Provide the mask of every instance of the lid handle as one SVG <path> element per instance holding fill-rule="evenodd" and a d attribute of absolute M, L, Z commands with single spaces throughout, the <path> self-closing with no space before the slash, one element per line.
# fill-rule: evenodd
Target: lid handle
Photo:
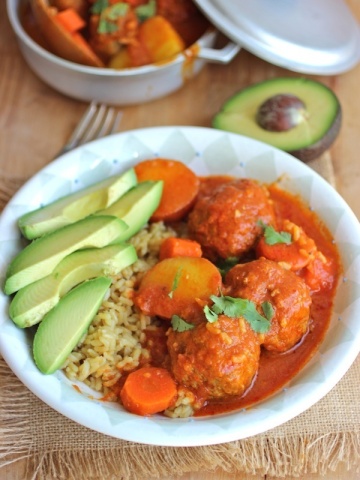
<path fill-rule="evenodd" d="M 203 46 L 197 56 L 199 58 L 210 61 L 216 63 L 226 64 L 230 62 L 237 54 L 241 49 L 240 45 L 236 44 L 230 41 L 227 45 L 220 49 L 216 49 L 204 47 Z"/>

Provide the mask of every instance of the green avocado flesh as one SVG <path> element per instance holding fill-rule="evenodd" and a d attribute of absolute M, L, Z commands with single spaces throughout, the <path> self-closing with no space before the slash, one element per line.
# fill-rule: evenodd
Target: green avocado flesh
<path fill-rule="evenodd" d="M 108 207 L 128 190 L 137 184 L 137 178 L 134 169 L 131 169 L 120 175 L 109 177 L 102 181 L 74 193 L 61 198 L 54 202 L 24 215 L 18 220 L 18 225 L 23 235 L 29 239 L 34 239 L 57 229 L 61 227 L 75 222 L 97 211 Z"/>
<path fill-rule="evenodd" d="M 213 119 L 213 127 L 254 138 L 288 152 L 304 160 L 317 156 L 330 146 L 339 131 L 341 120 L 341 110 L 339 102 L 335 94 L 327 87 L 321 83 L 309 79 L 288 77 L 290 78 L 276 78 L 268 80 L 249 86 L 233 96 L 224 104 L 221 110 Z M 263 128 L 258 124 L 256 118 L 259 107 L 267 100 L 274 95 L 289 94 L 296 96 L 306 105 L 306 118 L 297 125 L 286 131 L 270 131 Z"/>
<path fill-rule="evenodd" d="M 26 286 L 18 291 L 11 302 L 9 311 L 10 317 L 18 326 L 22 328 L 31 326 L 41 321 L 45 314 L 52 309 L 65 294 L 78 284 L 89 279 L 100 276 L 110 276 L 118 274 L 121 270 L 132 264 L 137 260 L 137 256 L 135 248 L 131 245 L 127 244 L 115 244 L 100 248 L 94 248 L 76 251 L 63 259 L 56 267 L 51 274 L 36 281 Z"/>
<path fill-rule="evenodd" d="M 8 267 L 4 291 L 8 295 L 45 276 L 49 275 L 60 261 L 69 254 L 77 250 L 84 248 L 96 247 L 100 248 L 113 243 L 119 242 L 121 237 L 128 227 L 125 222 L 113 216 L 91 216 L 72 224 L 63 227 L 35 240 L 22 250 L 13 260 Z"/>
<path fill-rule="evenodd" d="M 128 229 L 124 231 L 120 238 L 120 241 L 126 241 L 136 233 L 147 223 L 151 216 L 157 208 L 160 202 L 163 188 L 163 181 L 145 181 L 138 184 L 109 207 L 97 213 L 99 215 L 113 215 L 123 220 L 128 225 Z"/>
<path fill-rule="evenodd" d="M 35 333 L 33 345 L 33 353 L 35 362 L 40 371 L 45 374 L 50 374 L 54 372 L 62 366 L 68 356 L 77 344 L 86 331 L 97 312 L 111 283 L 110 279 L 103 277 L 99 277 L 94 279 L 86 281 L 77 286 L 64 296 L 53 309 L 46 314 Z"/>

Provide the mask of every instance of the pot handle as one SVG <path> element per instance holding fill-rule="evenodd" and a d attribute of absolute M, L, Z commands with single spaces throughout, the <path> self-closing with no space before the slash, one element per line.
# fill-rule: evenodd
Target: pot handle
<path fill-rule="evenodd" d="M 198 53 L 197 58 L 207 60 L 216 63 L 226 64 L 230 62 L 237 54 L 241 50 L 241 46 L 230 41 L 226 46 L 220 49 L 215 49 L 206 47 L 202 47 Z"/>

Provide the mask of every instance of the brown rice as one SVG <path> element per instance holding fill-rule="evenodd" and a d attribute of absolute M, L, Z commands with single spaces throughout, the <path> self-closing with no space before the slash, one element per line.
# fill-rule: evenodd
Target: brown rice
<path fill-rule="evenodd" d="M 131 370 L 138 366 L 141 357 L 146 358 L 149 354 L 142 346 L 145 336 L 144 330 L 151 324 L 151 318 L 138 312 L 134 307 L 132 297 L 135 284 L 147 270 L 157 262 L 161 242 L 164 238 L 176 235 L 173 230 L 165 226 L 162 222 L 157 222 L 143 229 L 130 240 L 135 247 L 138 255 L 138 260 L 132 265 L 126 268 L 114 277 L 108 294 L 87 332 L 65 362 L 63 369 L 66 375 L 70 380 L 83 382 L 93 389 L 104 394 L 111 400 L 112 387 L 116 384 L 124 371 Z"/>

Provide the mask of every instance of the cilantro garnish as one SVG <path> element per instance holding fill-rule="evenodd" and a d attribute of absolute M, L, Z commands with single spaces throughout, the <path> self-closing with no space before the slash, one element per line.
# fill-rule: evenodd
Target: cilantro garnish
<path fill-rule="evenodd" d="M 288 245 L 292 243 L 292 237 L 290 233 L 289 232 L 281 231 L 279 232 L 275 230 L 272 226 L 264 224 L 261 220 L 259 222 L 258 220 L 258 225 L 262 227 L 264 230 L 264 234 L 265 242 L 269 245 L 282 244 L 286 244 Z"/>
<path fill-rule="evenodd" d="M 101 14 L 102 11 L 109 6 L 109 0 L 98 0 L 92 5 L 91 9 L 91 13 L 96 14 Z"/>
<path fill-rule="evenodd" d="M 125 3 L 119 3 L 112 5 L 108 10 L 107 14 L 107 18 L 114 21 L 118 19 L 120 17 L 125 16 L 125 15 L 129 9 L 129 5 Z"/>
<path fill-rule="evenodd" d="M 222 295 L 218 297 L 213 295 L 210 298 L 214 303 L 212 307 L 204 306 L 204 312 L 207 320 L 211 323 L 215 322 L 218 318 L 218 314 L 223 314 L 231 318 L 243 317 L 250 325 L 253 330 L 258 333 L 266 333 L 270 327 L 270 321 L 274 313 L 272 305 L 268 302 L 263 302 L 262 307 L 265 317 L 258 313 L 255 303 L 247 299 L 230 297 Z"/>
<path fill-rule="evenodd" d="M 102 4 L 103 5 L 102 9 L 100 3 L 97 10 L 100 15 L 99 25 L 97 31 L 101 34 L 105 34 L 112 33 L 118 30 L 118 26 L 116 22 L 118 18 L 125 16 L 129 9 L 129 5 L 125 3 L 121 2 L 108 7 L 107 2 Z"/>
<path fill-rule="evenodd" d="M 172 288 L 168 295 L 171 298 L 173 298 L 173 293 L 177 288 L 179 284 L 180 279 L 182 271 L 182 270 L 181 266 L 177 271 L 174 277 L 173 284 L 172 283 Z"/>
<path fill-rule="evenodd" d="M 206 318 L 209 323 L 213 323 L 217 321 L 218 317 L 218 314 L 212 309 L 207 305 L 206 305 L 203 310 Z"/>
<path fill-rule="evenodd" d="M 217 267 L 223 277 L 224 277 L 231 268 L 239 263 L 239 258 L 237 257 L 228 257 L 228 258 L 220 260 L 221 261 L 217 262 Z"/>
<path fill-rule="evenodd" d="M 135 12 L 140 22 L 142 22 L 151 17 L 155 16 L 156 12 L 156 0 L 150 0 L 147 4 L 141 5 L 137 7 L 136 6 Z"/>
<path fill-rule="evenodd" d="M 177 315 L 173 315 L 171 320 L 171 324 L 173 329 L 178 332 L 182 332 L 190 330 L 194 328 L 194 325 L 187 322 Z"/>
<path fill-rule="evenodd" d="M 105 18 L 104 19 L 100 19 L 98 29 L 97 28 L 98 33 L 103 34 L 113 33 L 118 30 L 118 26 L 115 24 L 109 21 Z"/>

